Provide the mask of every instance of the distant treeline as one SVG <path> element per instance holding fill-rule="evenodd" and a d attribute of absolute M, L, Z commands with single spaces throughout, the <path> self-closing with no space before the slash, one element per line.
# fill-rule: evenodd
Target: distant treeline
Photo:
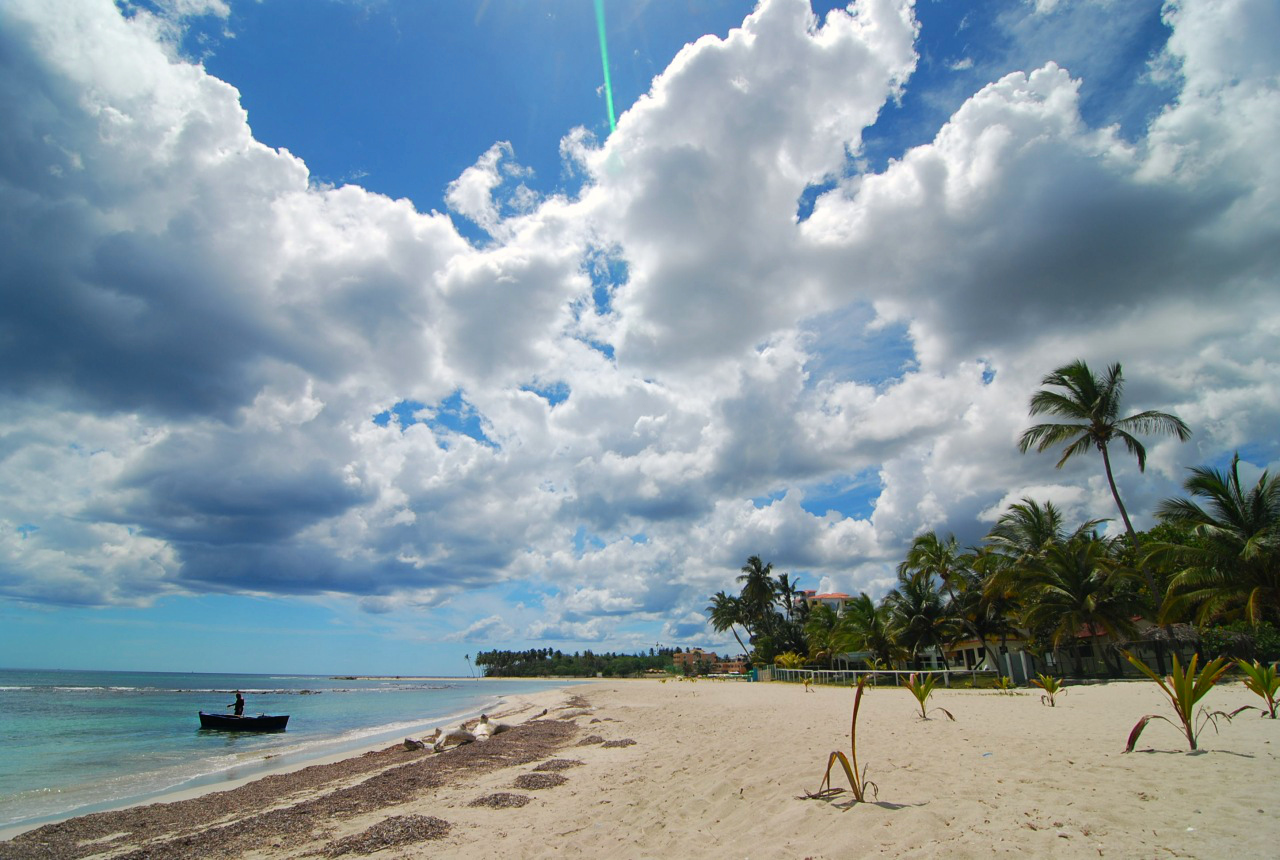
<path fill-rule="evenodd" d="M 523 651 L 505 651 L 497 650 L 477 653 L 474 664 L 481 668 L 486 677 L 530 677 L 553 676 L 559 677 L 582 676 L 628 677 L 641 675 L 648 669 L 671 670 L 673 649 L 649 650 L 648 654 L 625 654 L 609 653 L 599 654 L 587 651 L 570 654 L 551 649 L 534 649 Z"/>

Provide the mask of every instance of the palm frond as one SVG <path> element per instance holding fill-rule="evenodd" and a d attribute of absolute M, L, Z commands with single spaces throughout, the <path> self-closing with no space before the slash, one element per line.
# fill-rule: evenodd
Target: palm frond
<path fill-rule="evenodd" d="M 1060 459 L 1056 464 L 1056 468 L 1062 468 L 1064 464 L 1074 456 L 1080 454 L 1087 452 L 1093 445 L 1093 440 L 1087 435 L 1079 438 L 1065 449 Z"/>
<path fill-rule="evenodd" d="M 1117 425 L 1113 435 L 1121 439 L 1129 453 L 1136 457 L 1140 473 L 1145 471 L 1146 451 L 1142 443 L 1128 432 Z"/>
<path fill-rule="evenodd" d="M 1146 435 L 1154 434 L 1174 436 L 1180 441 L 1187 441 L 1193 433 L 1182 420 L 1175 416 L 1167 413 L 1154 410 L 1148 410 L 1116 421 L 1117 428 L 1133 433 L 1138 433 Z"/>

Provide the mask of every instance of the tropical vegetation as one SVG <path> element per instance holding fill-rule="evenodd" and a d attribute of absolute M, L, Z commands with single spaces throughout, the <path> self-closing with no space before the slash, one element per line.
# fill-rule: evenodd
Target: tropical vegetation
<path fill-rule="evenodd" d="M 921 719 L 927 720 L 930 711 L 927 707 L 928 701 L 938 681 L 937 677 L 933 676 L 921 678 L 916 673 L 912 673 L 904 685 L 916 700 L 920 709 Z M 951 712 L 941 707 L 936 707 L 931 710 L 940 711 L 951 720 L 955 719 Z"/>
<path fill-rule="evenodd" d="M 1267 704 L 1262 714 L 1276 720 L 1278 706 L 1277 697 L 1280 692 L 1280 672 L 1275 664 L 1265 665 L 1255 661 L 1251 663 L 1244 661 L 1238 661 L 1237 665 L 1244 676 L 1245 687 L 1260 697 Z"/>
<path fill-rule="evenodd" d="M 650 649 L 647 654 L 594 653 L 590 651 L 568 653 L 548 648 L 519 651 L 494 650 L 478 652 L 474 661 L 487 677 L 587 677 L 599 674 L 608 677 L 628 677 L 640 675 L 649 670 L 673 671 L 673 649 Z"/>
<path fill-rule="evenodd" d="M 1163 677 L 1132 654 L 1125 652 L 1126 658 L 1144 674 L 1156 682 L 1172 703 L 1177 723 L 1163 715 L 1151 714 L 1142 717 L 1132 730 L 1125 751 L 1132 752 L 1141 734 L 1150 720 L 1157 719 L 1167 722 L 1183 731 L 1191 751 L 1198 750 L 1198 735 L 1205 725 L 1212 723 L 1216 727 L 1218 718 L 1230 719 L 1231 715 L 1221 711 L 1212 711 L 1202 708 L 1198 716 L 1194 707 L 1212 688 L 1231 666 L 1223 657 L 1208 662 L 1197 674 L 1198 655 L 1193 656 L 1184 671 L 1175 653 L 1171 674 Z"/>
<path fill-rule="evenodd" d="M 1050 707 L 1056 707 L 1056 699 L 1059 694 L 1065 693 L 1061 680 L 1041 672 L 1036 678 L 1031 679 L 1031 684 L 1040 688 L 1045 692 L 1041 697 L 1041 703 Z"/>
<path fill-rule="evenodd" d="M 1126 672 L 1125 650 L 1148 649 L 1164 677 L 1166 653 L 1271 663 L 1280 657 L 1280 478 L 1264 472 L 1255 482 L 1244 481 L 1238 455 L 1224 468 L 1194 467 L 1183 486 L 1186 497 L 1167 499 L 1156 507 L 1157 524 L 1145 533 L 1136 530 L 1115 481 L 1112 445 L 1123 446 L 1143 472 L 1148 455 L 1141 437 L 1157 434 L 1185 442 L 1192 432 L 1176 415 L 1152 409 L 1124 415 L 1122 367 L 1113 363 L 1100 375 L 1078 360 L 1047 374 L 1030 398 L 1030 415 L 1055 419 L 1030 426 L 1017 441 L 1022 453 L 1060 448 L 1058 468 L 1085 452 L 1096 451 L 1124 532 L 1118 539 L 1104 535 L 1105 518 L 1071 522 L 1052 501 L 1025 497 L 1003 510 L 978 546 L 963 546 L 954 535 L 927 530 L 914 537 L 897 569 L 897 582 L 879 600 L 864 592 L 837 603 L 800 590 L 792 574 L 774 574 L 774 564 L 754 554 L 741 569 L 738 593 L 717 592 L 707 610 L 715 630 L 733 633 L 744 655 L 758 665 L 774 664 L 780 654 L 811 669 L 891 667 L 900 670 L 987 668 L 1000 678 L 1012 672 L 1003 655 L 1017 647 L 1035 659 L 1034 671 L 1119 675 Z"/>

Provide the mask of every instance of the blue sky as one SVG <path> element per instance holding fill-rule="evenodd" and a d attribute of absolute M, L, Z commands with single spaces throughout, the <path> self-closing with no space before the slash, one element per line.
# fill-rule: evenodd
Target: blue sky
<path fill-rule="evenodd" d="M 0 9 L 0 107 L 9 135 L 0 157 L 0 361 L 0 665 L 72 668 L 466 674 L 464 655 L 488 648 L 635 650 L 658 644 L 731 648 L 707 627 L 702 607 L 756 553 L 811 587 L 882 595 L 911 536 L 929 528 L 977 541 L 1007 504 L 1029 495 L 1082 519 L 1113 515 L 1097 465 L 1017 454 L 1028 399 L 1045 372 L 1074 359 L 1124 363 L 1129 405 L 1177 412 L 1196 433 L 1187 445 L 1152 439 L 1146 475 L 1124 463 L 1118 481 L 1141 528 L 1193 465 L 1218 464 L 1239 448 L 1251 474 L 1277 465 L 1276 284 L 1280 183 L 1269 143 L 1280 130 L 1275 6 L 1262 0 L 907 2 L 602 3 L 617 129 L 610 130 L 593 2 L 197 0 L 50 6 L 23 0 Z"/>
<path fill-rule="evenodd" d="M 204 58 L 208 71 L 239 86 L 257 138 L 273 146 L 285 146 L 306 160 L 314 178 L 335 183 L 355 182 L 375 192 L 412 199 L 420 209 L 442 208 L 443 189 L 497 140 L 508 140 L 543 191 L 580 185 L 562 172 L 558 141 L 571 127 L 584 126 L 602 138 L 609 132 L 595 14 L 589 2 L 407 3 L 276 2 L 235 4 L 228 19 L 205 18 L 183 39 L 186 52 Z M 612 63 L 610 78 L 618 111 L 630 106 L 681 47 L 705 34 L 724 35 L 752 9 L 749 2 L 606 4 L 606 30 Z"/>

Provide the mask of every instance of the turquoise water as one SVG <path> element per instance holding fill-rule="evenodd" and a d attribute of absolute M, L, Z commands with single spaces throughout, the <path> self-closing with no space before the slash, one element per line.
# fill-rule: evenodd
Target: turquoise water
<path fill-rule="evenodd" d="M 457 679 L 354 679 L 292 675 L 242 675 L 0 670 L 0 828 L 35 823 L 146 800 L 160 794 L 264 773 L 270 769 L 399 739 L 494 708 L 503 698 L 565 686 L 564 682 Z M 287 732 L 280 733 L 233 733 L 199 730 L 198 711 L 229 713 L 235 689 L 244 692 L 247 714 L 290 714 Z"/>

